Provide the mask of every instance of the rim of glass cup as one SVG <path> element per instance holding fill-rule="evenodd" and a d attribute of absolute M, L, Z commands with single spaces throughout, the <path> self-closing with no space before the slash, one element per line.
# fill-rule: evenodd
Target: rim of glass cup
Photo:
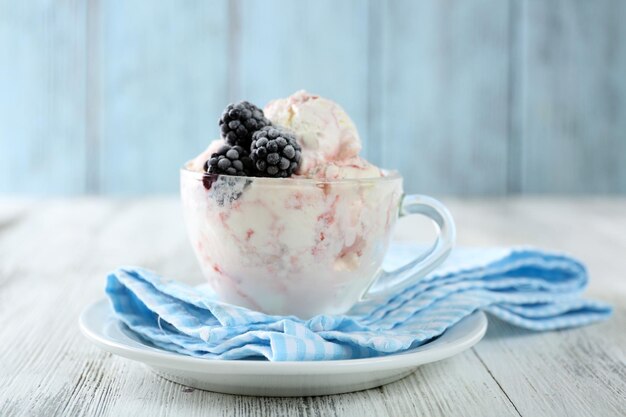
<path fill-rule="evenodd" d="M 224 177 L 241 179 L 242 180 L 250 180 L 268 185 L 272 185 L 283 186 L 301 184 L 317 185 L 318 184 L 364 184 L 382 182 L 389 182 L 403 178 L 398 171 L 381 169 L 384 175 L 380 177 L 352 178 L 342 179 L 322 179 L 298 177 L 282 178 L 257 177 L 226 175 L 219 175 Z M 200 180 L 207 174 L 189 169 L 183 166 L 180 170 L 182 174 L 193 176 Z"/>

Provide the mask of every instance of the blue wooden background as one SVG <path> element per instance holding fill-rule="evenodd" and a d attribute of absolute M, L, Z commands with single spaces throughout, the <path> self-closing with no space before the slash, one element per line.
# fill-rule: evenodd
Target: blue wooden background
<path fill-rule="evenodd" d="M 216 119 L 228 101 L 245 98 L 262 105 L 271 98 L 285 96 L 302 87 L 340 102 L 355 119 L 364 140 L 365 156 L 378 165 L 399 168 L 406 178 L 406 189 L 439 195 L 501 195 L 519 193 L 626 193 L 626 2 L 618 0 L 577 1 L 489 0 L 306 0 L 129 1 L 125 0 L 0 0 L 0 194 L 76 195 L 84 193 L 135 194 L 176 192 L 179 167 L 218 135 Z"/>

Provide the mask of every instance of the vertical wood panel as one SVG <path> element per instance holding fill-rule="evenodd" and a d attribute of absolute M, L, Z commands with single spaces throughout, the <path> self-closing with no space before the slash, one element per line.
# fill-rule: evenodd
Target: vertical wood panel
<path fill-rule="evenodd" d="M 28 1 L 0 1 L 0 193 L 69 194 L 80 193 L 85 190 L 85 160 L 86 146 L 84 141 L 85 125 L 85 45 L 86 10 L 84 1 L 70 1 L 58 2 L 42 0 Z"/>
<path fill-rule="evenodd" d="M 405 175 L 405 188 L 411 192 L 424 192 L 438 194 L 502 194 L 506 192 L 507 168 L 508 2 L 482 1 L 451 1 L 430 0 L 417 2 L 400 2 L 388 1 L 384 11 L 383 48 L 384 99 L 382 103 L 383 123 L 383 159 L 385 166 L 398 168 Z"/>
<path fill-rule="evenodd" d="M 626 193 L 626 41 L 626 4 L 618 0 L 541 2 L 433 0 L 341 1 L 235 0 L 170 2 L 66 1 L 35 0 L 31 2 L 0 1 L 0 192 L 48 194 L 176 192 L 178 167 L 219 134 L 215 121 L 228 101 L 245 98 L 261 104 L 304 88 L 340 102 L 355 120 L 363 139 L 365 156 L 374 163 L 402 170 L 408 191 L 441 194 L 502 194 L 507 192 Z"/>
<path fill-rule="evenodd" d="M 626 41 L 626 2 L 605 0 L 592 2 L 563 0 L 546 2 L 527 2 L 524 7 L 523 92 L 523 192 L 589 193 L 626 192 Z"/>
<path fill-rule="evenodd" d="M 522 71 L 521 67 L 522 57 L 522 43 L 523 39 L 521 19 L 522 20 L 521 1 L 515 0 L 510 1 L 509 11 L 508 28 L 509 37 L 508 44 L 508 74 L 507 97 L 508 127 L 507 131 L 508 135 L 507 142 L 507 194 L 519 194 L 521 191 L 522 175 L 522 141 L 521 130 L 522 124 L 521 113 L 521 103 Z"/>
<path fill-rule="evenodd" d="M 186 160 L 190 159 L 206 147 L 211 140 L 219 136 L 217 121 L 227 100 L 229 73 L 227 55 L 228 33 L 228 10 L 227 1 L 172 2 L 164 0 L 145 2 L 102 1 L 101 21 L 102 33 L 101 55 L 102 103 L 101 167 L 102 191 L 121 194 L 175 192 L 178 188 L 178 170 Z"/>
<path fill-rule="evenodd" d="M 370 0 L 368 5 L 369 9 L 368 22 L 368 53 L 367 120 L 368 140 L 365 149 L 365 156 L 369 161 L 378 166 L 382 166 L 383 162 L 383 150 L 386 142 L 383 128 L 384 110 L 382 103 L 384 85 L 383 68 L 383 30 L 384 18 L 382 13 L 386 4 L 378 0 Z"/>
<path fill-rule="evenodd" d="M 355 121 L 367 152 L 368 44 L 368 3 L 360 0 L 339 1 L 329 0 L 312 0 L 302 1 L 280 0 L 263 1 L 259 0 L 242 0 L 239 8 L 241 35 L 239 96 L 232 99 L 246 98 L 262 106 L 273 98 L 284 97 L 298 90 L 302 89 L 325 96 L 339 103 Z"/>

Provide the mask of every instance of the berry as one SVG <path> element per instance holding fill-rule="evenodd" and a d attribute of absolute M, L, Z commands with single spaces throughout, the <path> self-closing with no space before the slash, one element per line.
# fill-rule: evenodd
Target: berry
<path fill-rule="evenodd" d="M 252 168 L 252 163 L 250 158 L 248 152 L 239 146 L 223 145 L 217 152 L 212 154 L 210 159 L 205 164 L 204 169 L 206 173 L 213 174 L 233 175 L 242 176 L 248 176 Z"/>
<path fill-rule="evenodd" d="M 258 130 L 266 126 L 270 126 L 271 122 L 265 117 L 263 111 L 253 104 L 243 101 L 238 103 L 228 105 L 219 120 L 219 124 L 221 131 L 221 136 L 228 144 L 241 146 L 245 149 L 249 149 L 253 133 Z"/>
<path fill-rule="evenodd" d="M 292 132 L 285 129 L 272 126 L 267 126 L 253 133 L 250 155 L 258 176 L 275 177 L 289 177 L 299 166 L 301 155 L 301 148 Z"/>
<path fill-rule="evenodd" d="M 203 177 L 203 184 L 210 198 L 215 201 L 218 206 L 222 206 L 229 205 L 236 201 L 245 191 L 248 186 L 252 183 L 252 179 L 225 175 L 211 174 L 206 173 Z"/>

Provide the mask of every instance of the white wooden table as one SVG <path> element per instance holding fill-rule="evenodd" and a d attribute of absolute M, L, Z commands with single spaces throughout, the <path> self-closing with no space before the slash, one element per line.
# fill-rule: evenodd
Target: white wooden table
<path fill-rule="evenodd" d="M 261 398 L 232 396 L 194 390 L 160 379 L 136 363 L 101 352 L 79 334 L 76 318 L 84 305 L 103 297 L 105 272 L 121 264 L 139 264 L 170 276 L 199 282 L 201 278 L 186 237 L 176 198 L 133 200 L 87 199 L 27 201 L 0 200 L 0 416 L 184 416 L 232 415 L 275 416 L 284 415 L 395 416 L 426 415 L 539 416 L 626 416 L 626 199 L 566 199 L 544 198 L 501 200 L 445 200 L 457 220 L 460 245 L 498 245 L 531 244 L 572 253 L 588 263 L 592 279 L 588 295 L 614 303 L 616 315 L 607 322 L 578 329 L 538 334 L 520 330 L 491 319 L 488 334 L 475 348 L 446 361 L 424 366 L 408 378 L 378 389 L 336 396 L 304 398 Z"/>

